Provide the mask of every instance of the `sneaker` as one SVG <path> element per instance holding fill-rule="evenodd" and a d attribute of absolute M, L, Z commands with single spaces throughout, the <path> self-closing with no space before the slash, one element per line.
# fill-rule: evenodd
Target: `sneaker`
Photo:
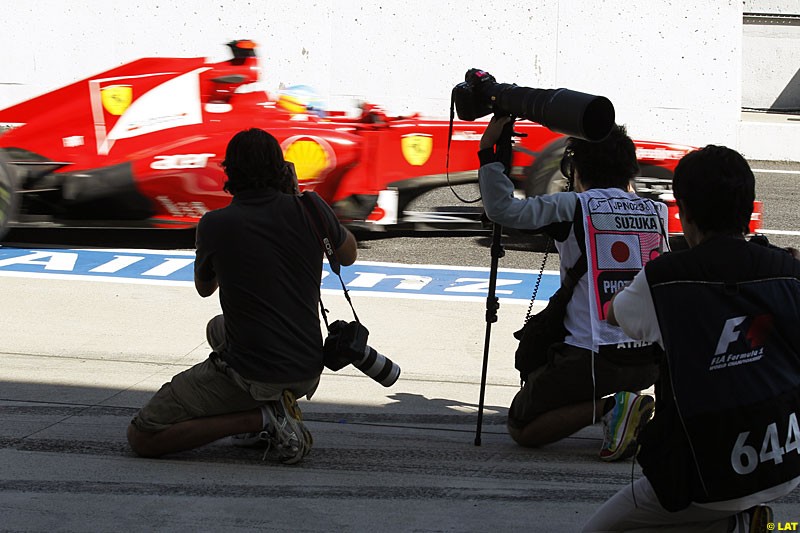
<path fill-rule="evenodd" d="M 613 408 L 602 417 L 604 432 L 604 441 L 599 454 L 601 460 L 608 461 L 615 461 L 629 457 L 637 451 L 636 439 L 640 430 L 651 418 L 655 407 L 653 398 L 648 395 L 641 395 L 631 392 L 619 392 L 614 395 L 615 404 Z"/>
<path fill-rule="evenodd" d="M 748 531 L 751 533 L 766 533 L 773 530 L 769 528 L 771 525 L 774 530 L 774 517 L 773 510 L 768 505 L 758 505 L 748 510 L 747 513 L 749 516 L 749 527 Z"/>
<path fill-rule="evenodd" d="M 263 431 L 238 434 L 230 437 L 231 444 L 234 446 L 244 448 L 268 448 L 271 444 L 271 439 L 268 431 L 262 430 Z"/>
<path fill-rule="evenodd" d="M 294 394 L 289 390 L 284 390 L 280 400 L 268 403 L 268 413 L 270 421 L 268 432 L 272 447 L 276 448 L 278 460 L 285 464 L 293 464 L 297 463 L 310 452 L 313 441 L 310 433 L 302 421 L 302 413 L 296 401 Z"/>
<path fill-rule="evenodd" d="M 733 533 L 765 533 L 774 531 L 775 527 L 774 520 L 774 515 L 772 509 L 766 505 L 757 505 L 745 511 L 740 512 L 732 516 L 729 521 L 728 532 Z"/>

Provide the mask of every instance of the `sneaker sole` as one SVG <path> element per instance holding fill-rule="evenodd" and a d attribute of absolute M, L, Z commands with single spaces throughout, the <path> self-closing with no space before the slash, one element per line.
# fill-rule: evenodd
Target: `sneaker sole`
<path fill-rule="evenodd" d="M 287 421 L 291 429 L 298 438 L 300 450 L 295 454 L 279 459 L 284 464 L 295 464 L 302 460 L 310 452 L 311 442 L 311 434 L 302 422 L 302 413 L 296 401 L 294 394 L 289 390 L 285 390 L 282 394 L 281 400 L 284 410 L 288 416 Z"/>
<path fill-rule="evenodd" d="M 628 421 L 625 434 L 620 445 L 614 453 L 607 455 L 600 455 L 600 459 L 607 462 L 611 462 L 628 458 L 635 454 L 638 448 L 637 438 L 640 431 L 652 416 L 655 406 L 655 402 L 648 396 L 642 395 L 635 400 L 630 412 L 630 417 Z"/>

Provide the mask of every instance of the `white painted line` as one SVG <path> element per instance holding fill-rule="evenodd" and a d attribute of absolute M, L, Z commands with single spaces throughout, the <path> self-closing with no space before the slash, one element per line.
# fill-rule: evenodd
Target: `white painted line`
<path fill-rule="evenodd" d="M 800 231 L 776 230 L 759 229 L 755 233 L 764 234 L 781 235 L 796 236 L 800 236 Z"/>
<path fill-rule="evenodd" d="M 0 277 L 9 277 L 56 280 L 102 282 L 143 285 L 160 285 L 186 287 L 194 288 L 194 281 L 169 280 L 128 278 L 99 276 L 91 276 L 75 274 L 57 274 L 34 272 L 21 272 L 0 270 Z"/>
<path fill-rule="evenodd" d="M 764 173 L 787 174 L 791 174 L 800 175 L 800 170 L 789 170 L 767 169 L 751 169 L 754 173 L 757 172 Z"/>

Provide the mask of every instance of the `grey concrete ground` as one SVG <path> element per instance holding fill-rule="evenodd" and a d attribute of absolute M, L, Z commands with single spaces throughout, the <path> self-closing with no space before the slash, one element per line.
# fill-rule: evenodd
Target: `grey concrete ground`
<path fill-rule="evenodd" d="M 216 297 L 200 299 L 191 288 L 59 280 L 0 277 L 0 357 L 0 531 L 512 531 L 577 531 L 598 505 L 640 473 L 632 463 L 604 464 L 595 457 L 603 435 L 598 424 L 558 443 L 536 451 L 518 448 L 505 434 L 504 415 L 517 387 L 511 332 L 522 321 L 525 305 L 505 305 L 493 330 L 481 447 L 474 444 L 485 327 L 483 303 L 410 300 L 354 296 L 359 316 L 371 330 L 370 343 L 402 366 L 403 372 L 395 386 L 386 389 L 351 368 L 325 375 L 315 397 L 300 403 L 315 441 L 312 453 L 298 466 L 263 463 L 258 451 L 233 448 L 224 441 L 159 460 L 136 458 L 126 445 L 125 430 L 132 415 L 166 379 L 208 355 L 203 326 L 219 309 Z M 783 520 L 800 520 L 800 494 L 794 493 L 774 507 Z M 334 317 L 349 318 L 349 312 L 339 294 L 323 296 Z"/>

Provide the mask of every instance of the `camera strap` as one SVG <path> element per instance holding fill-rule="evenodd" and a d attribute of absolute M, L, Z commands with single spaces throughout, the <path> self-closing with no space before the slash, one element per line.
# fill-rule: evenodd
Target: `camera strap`
<path fill-rule="evenodd" d="M 469 200 L 462 197 L 456 190 L 450 180 L 449 167 L 451 146 L 454 126 L 455 112 L 455 97 L 456 89 L 455 87 L 451 93 L 451 97 L 448 134 L 446 155 L 445 174 L 448 187 L 457 199 L 463 203 L 470 204 L 476 203 L 482 200 L 480 194 L 477 198 Z"/>
<path fill-rule="evenodd" d="M 573 217 L 573 225 L 576 236 L 576 240 L 581 251 L 581 255 L 573 266 L 566 271 L 566 279 L 562 281 L 561 286 L 571 295 L 580 278 L 586 273 L 588 269 L 583 232 L 583 228 L 581 224 L 582 211 L 579 201 L 576 206 L 575 213 Z M 526 314 L 525 323 L 529 321 L 531 317 L 534 304 L 542 278 L 551 247 L 555 245 L 554 238 L 548 234 L 547 242 L 545 246 L 545 252 L 534 287 L 528 309 Z M 572 182 L 568 180 L 565 192 L 572 191 Z"/>
<path fill-rule="evenodd" d="M 309 193 L 303 193 L 299 195 L 301 205 L 309 219 L 312 228 L 322 249 L 328 260 L 331 270 L 336 274 L 340 281 L 345 298 L 350 306 L 356 322 L 360 322 L 351 300 L 348 290 L 341 275 L 341 265 L 336 256 L 334 246 L 329 236 L 330 233 L 318 205 Z M 329 326 L 327 312 L 320 296 L 319 300 L 321 313 L 327 329 Z"/>

